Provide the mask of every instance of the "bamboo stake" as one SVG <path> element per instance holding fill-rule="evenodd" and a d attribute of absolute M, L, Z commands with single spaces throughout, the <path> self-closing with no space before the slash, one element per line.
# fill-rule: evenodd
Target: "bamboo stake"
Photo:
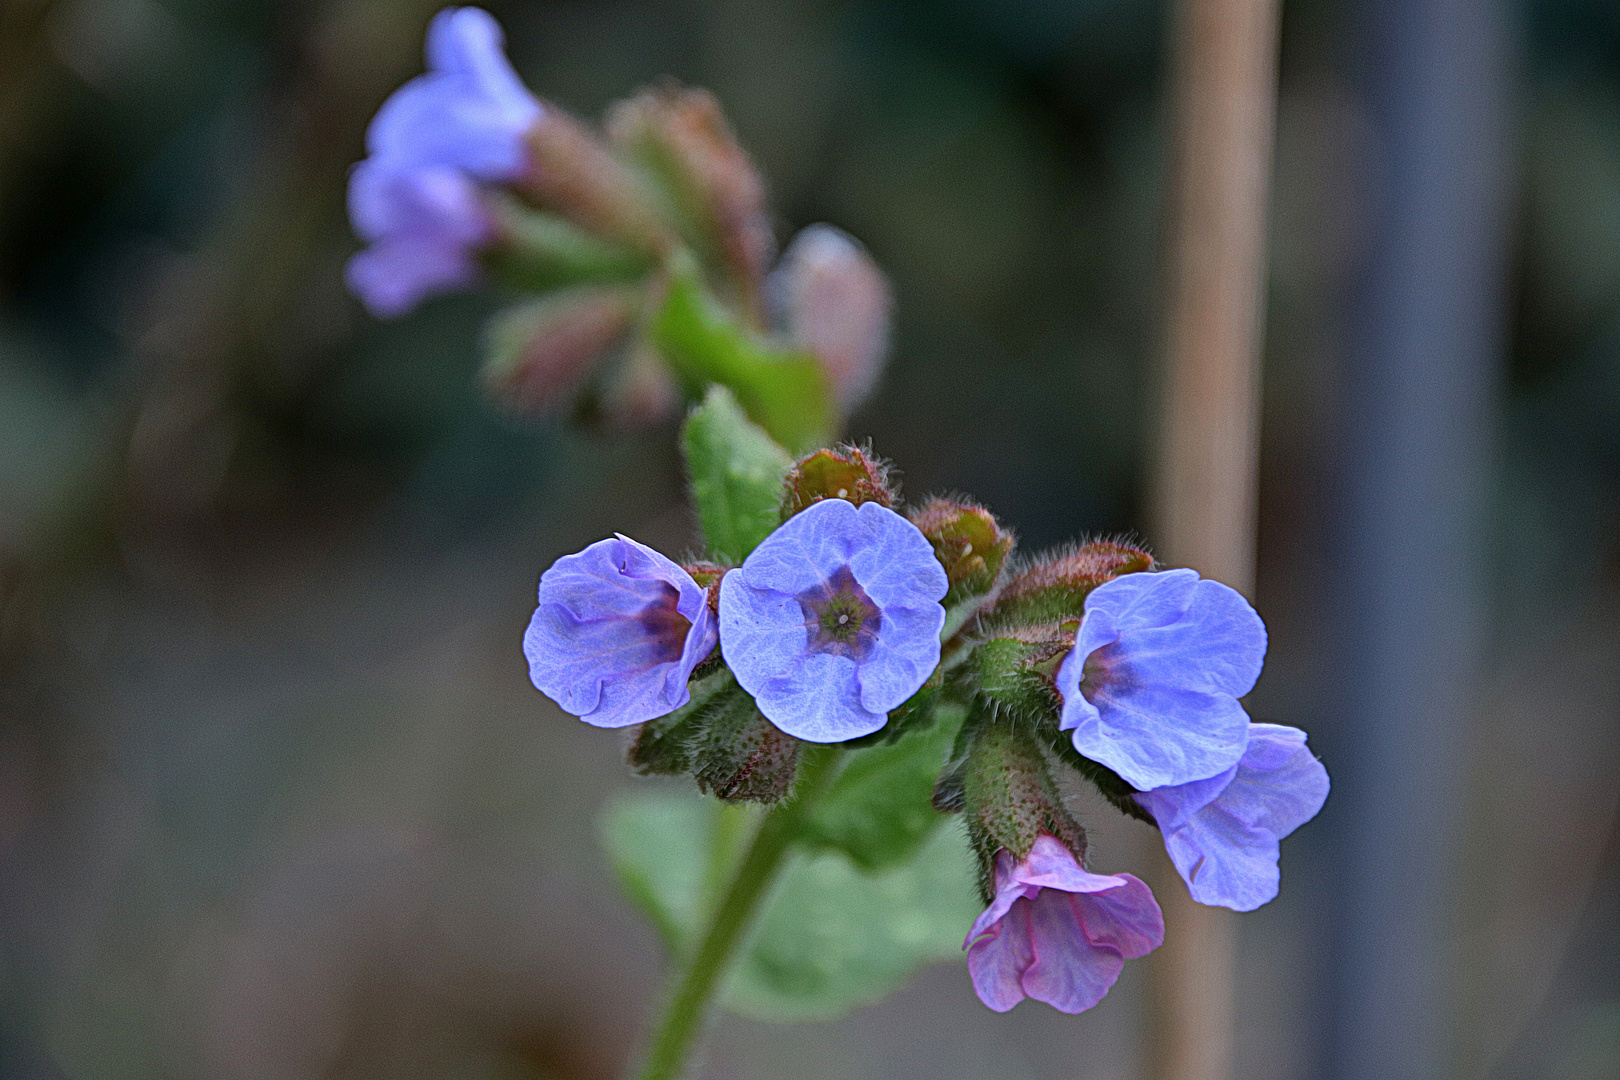
<path fill-rule="evenodd" d="M 1275 106 L 1278 0 L 1181 0 L 1176 15 L 1173 79 L 1175 140 L 1170 213 L 1165 385 L 1156 509 L 1156 540 L 1164 562 L 1190 566 L 1252 596 L 1254 581 L 1265 212 Z M 1166 942 L 1150 963 L 1152 1004 L 1149 1061 L 1157 1080 L 1231 1080 L 1234 1018 L 1234 928 L 1231 912 L 1194 904 L 1167 858 L 1161 857 L 1155 890 L 1166 917 Z"/>

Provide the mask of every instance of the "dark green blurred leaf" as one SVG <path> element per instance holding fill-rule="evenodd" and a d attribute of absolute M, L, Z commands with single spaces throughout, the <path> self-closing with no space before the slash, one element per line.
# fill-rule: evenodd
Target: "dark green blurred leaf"
<path fill-rule="evenodd" d="M 793 463 L 789 455 L 743 413 L 731 391 L 722 386 L 712 386 L 703 403 L 692 411 L 682 431 L 682 448 L 686 458 L 693 497 L 711 556 L 738 565 L 778 524 L 784 476 Z"/>
<path fill-rule="evenodd" d="M 664 304 L 653 325 L 652 336 L 691 397 L 700 397 L 711 383 L 729 387 L 750 417 L 787 448 L 802 452 L 826 443 L 833 430 L 832 399 L 824 371 L 813 355 L 767 347 L 727 316 L 704 292 L 690 258 L 675 263 Z"/>
<path fill-rule="evenodd" d="M 945 818 L 931 806 L 931 792 L 955 736 L 956 724 L 942 722 L 911 733 L 893 743 L 855 751 L 810 820 L 810 842 L 840 850 L 862 869 L 871 872 L 907 863 Z"/>

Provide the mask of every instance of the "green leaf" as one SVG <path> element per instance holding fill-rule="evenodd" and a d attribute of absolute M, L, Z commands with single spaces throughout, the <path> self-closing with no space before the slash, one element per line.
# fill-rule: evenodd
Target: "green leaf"
<path fill-rule="evenodd" d="M 816 809 L 807 829 L 809 843 L 840 850 L 861 869 L 872 872 L 909 862 L 945 818 L 931 805 L 931 795 L 938 775 L 955 738 L 956 724 L 937 722 L 922 730 L 915 730 L 895 742 L 855 751 Z"/>
<path fill-rule="evenodd" d="M 711 386 L 702 404 L 693 409 L 682 430 L 682 446 L 687 462 L 693 496 L 710 553 L 717 558 L 737 565 L 777 526 L 784 477 L 793 462 L 787 453 L 743 413 L 732 393 L 723 386 Z"/>
<path fill-rule="evenodd" d="M 679 952 L 703 915 L 705 871 L 710 843 L 720 817 L 721 804 L 714 800 L 668 789 L 619 797 L 609 802 L 598 821 L 599 838 L 627 895 L 655 924 L 671 952 Z"/>
<path fill-rule="evenodd" d="M 975 864 L 959 829 L 936 829 L 910 865 L 875 874 L 863 874 L 839 851 L 793 855 L 766 902 L 755 929 L 728 980 L 724 1004 L 734 1012 L 775 1022 L 832 1018 L 887 995 L 921 964 L 960 955 L 962 940 L 981 907 L 975 886 Z M 681 951 L 700 930 L 705 904 L 705 875 L 721 814 L 719 802 L 687 792 L 666 789 L 625 794 L 610 803 L 600 822 L 603 842 L 630 897 L 654 920 L 673 952 Z"/>
<path fill-rule="evenodd" d="M 675 259 L 665 301 L 652 326 L 651 335 L 690 397 L 700 397 L 711 383 L 729 386 L 748 415 L 780 443 L 799 453 L 816 448 L 831 439 L 834 423 L 833 401 L 825 371 L 812 354 L 769 347 L 728 316 L 703 290 L 692 258 Z"/>
<path fill-rule="evenodd" d="M 982 907 L 975 884 L 976 867 L 960 830 L 939 829 L 910 865 L 874 875 L 863 874 L 837 852 L 795 859 L 777 884 L 751 943 L 728 983 L 726 1005 L 734 1012 L 757 1019 L 780 1022 L 830 1019 L 880 999 L 897 988 L 919 965 L 960 956 L 964 937 Z"/>

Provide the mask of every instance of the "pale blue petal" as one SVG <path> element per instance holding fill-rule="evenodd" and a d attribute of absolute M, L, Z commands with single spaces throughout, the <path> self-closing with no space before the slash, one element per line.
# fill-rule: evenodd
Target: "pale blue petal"
<path fill-rule="evenodd" d="M 1140 793 L 1135 797 L 1159 823 L 1167 850 L 1196 901 L 1245 911 L 1255 909 L 1276 896 L 1279 883 L 1279 840 L 1316 815 L 1330 790 L 1327 772 L 1305 745 L 1305 734 L 1296 728 L 1256 723 L 1240 764 L 1224 775 L 1226 782 L 1212 799 L 1208 781 Z"/>
<path fill-rule="evenodd" d="M 625 537 L 597 542 L 577 554 L 560 559 L 541 577 L 538 605 L 525 636 L 524 647 L 534 685 L 569 712 L 599 727 L 623 727 L 670 713 L 690 699 L 686 684 L 694 667 L 713 649 L 716 633 L 701 590 L 685 571 L 662 555 Z"/>
<path fill-rule="evenodd" d="M 1059 667 L 1056 683 L 1064 702 L 1060 727 L 1071 731 L 1078 752 L 1108 766 L 1136 788 L 1145 790 L 1214 777 L 1236 764 L 1247 742 L 1248 718 L 1235 698 L 1251 690 L 1263 663 L 1266 641 L 1263 623 L 1241 595 L 1217 582 L 1202 580 L 1191 570 L 1126 574 L 1104 584 L 1090 593 L 1074 647 Z"/>
<path fill-rule="evenodd" d="M 937 607 L 949 589 L 949 581 L 929 541 L 914 524 L 901 515 L 874 502 L 867 502 L 858 507 L 857 515 L 863 534 L 851 554 L 849 565 L 854 576 L 875 604 L 884 611 L 891 607 L 922 608 Z M 842 500 L 828 500 L 820 505 Z M 939 626 L 932 631 L 937 636 Z"/>
<path fill-rule="evenodd" d="M 945 617 L 943 608 L 937 602 L 927 609 L 883 608 L 882 626 L 877 638 L 877 646 L 860 666 L 859 677 L 860 695 L 863 706 L 873 712 L 886 712 L 897 707 L 913 695 L 931 675 L 939 663 L 941 651 L 939 636 Z"/>
<path fill-rule="evenodd" d="M 775 726 L 790 735 L 809 742 L 830 743 L 861 737 L 881 729 L 887 721 L 887 713 L 867 710 L 861 703 L 858 688 L 856 662 L 849 658 L 828 653 L 815 653 L 803 657 L 791 668 L 766 680 L 755 695 L 758 708 Z"/>

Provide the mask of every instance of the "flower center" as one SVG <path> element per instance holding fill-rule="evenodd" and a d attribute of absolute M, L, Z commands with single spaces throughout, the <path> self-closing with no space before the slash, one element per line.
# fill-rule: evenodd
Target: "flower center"
<path fill-rule="evenodd" d="M 636 621 L 645 632 L 653 663 L 674 662 L 681 657 L 692 623 L 676 609 L 681 594 L 673 585 L 659 581 L 660 590 L 656 598 L 636 615 Z"/>
<path fill-rule="evenodd" d="M 881 625 L 881 614 L 846 566 L 833 573 L 827 582 L 797 596 L 805 617 L 809 649 L 813 652 L 828 652 L 861 661 L 872 651 Z"/>

